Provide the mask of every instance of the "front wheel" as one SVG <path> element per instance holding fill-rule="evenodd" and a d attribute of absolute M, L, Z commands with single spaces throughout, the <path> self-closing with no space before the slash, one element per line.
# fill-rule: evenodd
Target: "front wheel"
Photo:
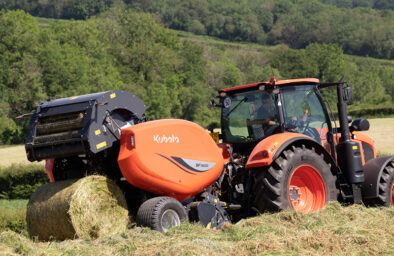
<path fill-rule="evenodd" d="M 286 150 L 266 169 L 259 169 L 254 172 L 255 181 L 254 190 L 255 199 L 254 202 L 255 207 L 261 212 L 266 211 L 276 211 L 286 209 L 292 209 L 299 212 L 308 213 L 314 212 L 321 209 L 330 201 L 337 201 L 338 191 L 336 187 L 336 178 L 331 171 L 330 165 L 326 163 L 323 156 L 316 153 L 314 149 L 309 149 L 304 147 L 296 147 Z"/>
<path fill-rule="evenodd" d="M 187 214 L 185 209 L 181 203 L 175 199 L 170 197 L 163 197 L 158 197 L 152 198 L 144 202 L 140 207 L 137 213 L 136 220 L 137 224 L 141 226 L 151 227 L 150 228 L 164 233 L 168 231 L 171 227 L 178 226 L 184 221 L 187 220 Z"/>

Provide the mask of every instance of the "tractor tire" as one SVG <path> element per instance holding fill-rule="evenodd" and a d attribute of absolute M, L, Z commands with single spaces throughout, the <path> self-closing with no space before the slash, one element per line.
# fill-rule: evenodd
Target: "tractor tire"
<path fill-rule="evenodd" d="M 280 156 L 268 167 L 264 169 L 257 169 L 254 173 L 254 177 L 255 181 L 254 186 L 254 206 L 260 213 L 266 211 L 274 212 L 285 209 L 290 209 L 305 213 L 309 213 L 317 211 L 323 208 L 328 202 L 337 200 L 338 196 L 338 190 L 336 186 L 336 177 L 331 170 L 331 165 L 326 162 L 323 156 L 316 153 L 314 149 L 307 148 L 303 145 L 302 147 L 293 147 L 282 152 Z"/>
<path fill-rule="evenodd" d="M 384 206 L 388 207 L 390 206 L 394 206 L 394 161 L 390 161 L 383 170 L 378 186 L 379 188 L 379 193 L 378 197 L 370 200 L 366 200 L 364 203 L 369 206 Z"/>
<path fill-rule="evenodd" d="M 140 207 L 137 213 L 136 219 L 137 225 L 148 227 L 155 230 L 165 233 L 172 227 L 180 225 L 183 221 L 187 220 L 187 215 L 186 211 L 184 207 L 180 202 L 173 198 L 172 197 L 162 197 L 158 197 L 152 198 L 144 202 Z"/>

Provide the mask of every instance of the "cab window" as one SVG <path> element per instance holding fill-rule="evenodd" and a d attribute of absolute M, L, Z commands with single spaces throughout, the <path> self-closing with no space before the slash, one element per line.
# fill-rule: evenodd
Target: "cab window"
<path fill-rule="evenodd" d="M 233 94 L 223 99 L 222 122 L 222 131 L 227 142 L 237 143 L 238 142 L 248 142 L 261 139 L 268 136 L 273 132 L 275 128 L 279 126 L 277 116 L 277 110 L 275 106 L 274 96 L 270 93 L 266 91 L 255 90 L 255 91 L 242 92 Z"/>
<path fill-rule="evenodd" d="M 285 119 L 285 128 L 288 130 L 308 135 L 320 143 L 326 141 L 326 134 L 328 131 L 328 126 L 322 106 L 314 90 L 314 86 L 291 86 L 282 88 L 281 90 Z"/>

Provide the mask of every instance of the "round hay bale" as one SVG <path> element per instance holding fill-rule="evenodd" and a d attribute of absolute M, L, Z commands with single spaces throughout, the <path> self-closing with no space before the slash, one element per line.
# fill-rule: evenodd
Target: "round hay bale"
<path fill-rule="evenodd" d="M 36 190 L 30 199 L 27 208 L 27 224 L 28 232 L 31 237 L 37 237 L 41 240 L 48 240 L 52 239 L 61 240 L 77 238 L 88 238 L 92 239 L 113 234 L 119 233 L 126 230 L 129 219 L 126 201 L 122 192 L 115 182 L 103 176 L 93 175 L 77 180 L 69 180 L 46 184 Z"/>

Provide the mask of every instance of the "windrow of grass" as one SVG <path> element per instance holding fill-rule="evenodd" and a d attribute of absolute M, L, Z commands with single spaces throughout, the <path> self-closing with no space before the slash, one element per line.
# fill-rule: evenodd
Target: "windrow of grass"
<path fill-rule="evenodd" d="M 260 216 L 243 220 L 233 225 L 226 226 L 224 230 L 207 230 L 198 224 L 186 223 L 163 234 L 144 228 L 136 227 L 118 235 L 91 240 L 87 239 L 68 240 L 61 242 L 36 242 L 26 237 L 25 232 L 19 233 L 8 229 L 0 232 L 0 251 L 4 251 L 8 254 L 35 255 L 211 255 L 354 255 L 394 255 L 394 244 L 392 240 L 394 236 L 394 207 L 386 208 L 369 208 L 359 205 L 344 207 L 337 203 L 332 203 L 318 213 L 306 215 L 294 212 L 282 212 L 274 214 L 264 214 Z"/>

